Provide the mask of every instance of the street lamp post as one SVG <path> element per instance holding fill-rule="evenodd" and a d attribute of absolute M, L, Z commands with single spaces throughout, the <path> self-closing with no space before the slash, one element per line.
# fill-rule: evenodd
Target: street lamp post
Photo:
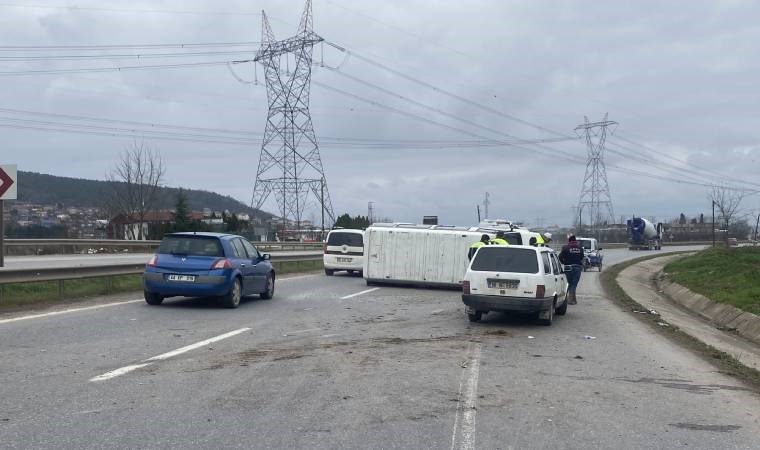
<path fill-rule="evenodd" d="M 715 224 L 715 206 L 716 204 L 714 200 L 712 202 L 712 243 L 713 249 L 716 245 Z"/>

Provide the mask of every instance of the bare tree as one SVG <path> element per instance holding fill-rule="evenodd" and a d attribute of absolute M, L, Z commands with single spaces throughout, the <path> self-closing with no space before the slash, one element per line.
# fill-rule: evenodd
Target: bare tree
<path fill-rule="evenodd" d="M 713 186 L 712 190 L 709 194 L 708 197 L 713 203 L 719 215 L 718 217 L 720 221 L 721 229 L 728 230 L 730 225 L 736 220 L 740 205 L 746 194 L 744 191 L 731 188 L 727 186 Z M 728 234 L 726 231 L 725 236 L 727 242 Z"/>
<path fill-rule="evenodd" d="M 165 172 L 163 161 L 158 151 L 151 148 L 144 143 L 135 141 L 123 151 L 119 160 L 107 176 L 111 186 L 110 209 L 122 215 L 126 218 L 136 220 L 138 224 L 136 235 L 133 227 L 128 228 L 129 238 L 141 240 L 144 238 L 143 231 L 146 216 L 154 209 Z"/>

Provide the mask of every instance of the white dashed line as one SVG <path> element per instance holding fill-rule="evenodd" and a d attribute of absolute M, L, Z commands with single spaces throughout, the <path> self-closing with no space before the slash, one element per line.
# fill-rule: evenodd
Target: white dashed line
<path fill-rule="evenodd" d="M 368 293 L 373 292 L 380 289 L 379 287 L 375 287 L 375 288 L 368 289 L 363 291 L 348 295 L 340 298 L 342 300 L 348 299 L 362 295 Z"/>
<path fill-rule="evenodd" d="M 479 343 L 470 345 L 467 362 L 463 363 L 463 369 L 460 381 L 459 395 L 455 420 L 453 429 L 451 449 L 474 449 L 475 415 L 476 415 L 478 382 L 479 376 L 479 368 L 482 345 Z"/>
<path fill-rule="evenodd" d="M 141 299 L 136 300 L 132 300 L 120 302 L 116 302 L 86 307 L 75 308 L 51 312 L 18 317 L 0 320 L 0 324 L 3 324 L 21 321 L 55 316 L 90 310 L 100 309 L 105 308 L 140 302 L 145 302 Z"/>
<path fill-rule="evenodd" d="M 247 327 L 236 330 L 214 337 L 159 355 L 146 359 L 140 363 L 126 366 L 92 378 L 88 381 L 92 382 L 103 381 L 111 379 L 150 365 L 155 362 L 165 360 L 178 355 L 207 345 L 216 342 L 220 341 L 251 330 L 252 329 Z"/>

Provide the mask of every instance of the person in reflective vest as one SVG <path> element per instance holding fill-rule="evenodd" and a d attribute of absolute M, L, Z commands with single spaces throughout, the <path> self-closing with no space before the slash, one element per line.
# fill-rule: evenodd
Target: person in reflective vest
<path fill-rule="evenodd" d="M 496 236 L 495 238 L 490 241 L 491 245 L 509 245 L 508 241 L 504 239 L 505 236 L 503 231 L 497 231 Z"/>
<path fill-rule="evenodd" d="M 471 260 L 478 248 L 482 247 L 483 246 L 489 245 L 490 241 L 490 236 L 487 234 L 483 234 L 480 241 L 473 243 L 470 247 L 468 253 L 468 259 Z"/>
<path fill-rule="evenodd" d="M 536 241 L 536 246 L 541 246 L 541 247 L 545 246 L 545 241 L 543 237 L 539 232 L 535 238 Z M 534 238 L 530 238 L 533 239 L 535 239 Z"/>

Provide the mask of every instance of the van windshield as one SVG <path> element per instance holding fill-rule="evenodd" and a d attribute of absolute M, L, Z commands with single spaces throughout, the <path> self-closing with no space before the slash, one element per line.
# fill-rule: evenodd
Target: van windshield
<path fill-rule="evenodd" d="M 328 240 L 327 244 L 331 246 L 341 246 L 345 245 L 351 247 L 363 247 L 363 238 L 362 234 L 357 233 L 339 232 L 334 232 L 329 234 Z"/>
<path fill-rule="evenodd" d="M 528 273 L 533 274 L 539 272 L 538 259 L 535 251 L 528 249 L 521 249 L 505 247 L 482 247 L 477 253 L 471 267 L 472 271 L 508 272 L 519 273 Z"/>
<path fill-rule="evenodd" d="M 578 244 L 586 250 L 591 250 L 592 248 L 592 241 L 588 239 L 580 239 Z"/>
<path fill-rule="evenodd" d="M 157 253 L 162 254 L 176 254 L 192 256 L 223 257 L 224 253 L 219 239 L 213 237 L 199 236 L 167 236 L 162 241 L 158 249 Z"/>

